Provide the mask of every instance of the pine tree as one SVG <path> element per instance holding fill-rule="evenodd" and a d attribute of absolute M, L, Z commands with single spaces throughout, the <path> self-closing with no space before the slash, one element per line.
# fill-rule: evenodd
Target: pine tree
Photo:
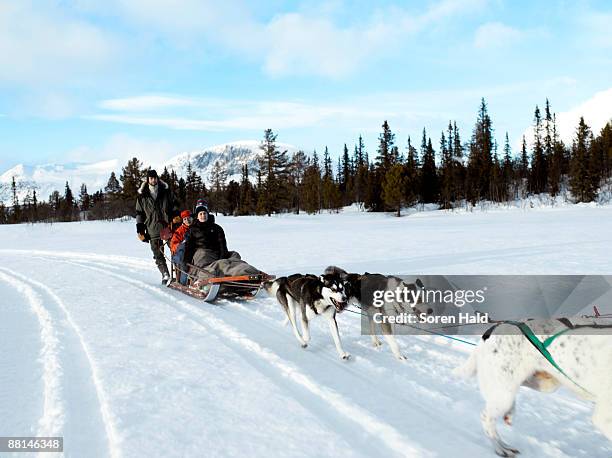
<path fill-rule="evenodd" d="M 459 131 L 455 121 L 453 124 L 452 153 L 454 161 L 453 168 L 454 166 L 453 191 L 453 202 L 457 202 L 465 198 L 466 194 L 465 188 L 466 172 L 463 161 L 464 153 L 463 145 L 462 145 Z M 450 144 L 450 137 L 449 142 Z"/>
<path fill-rule="evenodd" d="M 405 175 L 404 190 L 404 201 L 407 206 L 413 206 L 419 201 L 420 179 L 419 169 L 420 167 L 417 150 L 412 146 L 410 137 L 408 137 L 408 142 L 407 146 L 406 159 L 404 166 L 405 170 L 404 177 Z"/>
<path fill-rule="evenodd" d="M 593 187 L 593 181 L 590 167 L 591 163 L 590 158 L 592 135 L 590 128 L 585 122 L 583 117 L 581 117 L 576 132 L 576 136 L 573 143 L 570 173 L 570 185 L 572 194 L 577 202 L 590 202 L 595 198 L 596 188 Z"/>
<path fill-rule="evenodd" d="M 287 152 L 278 150 L 276 143 L 277 135 L 270 129 L 264 130 L 264 139 L 259 147 L 263 153 L 259 158 L 259 167 L 262 174 L 263 182 L 263 188 L 260 192 L 260 196 L 265 213 L 269 216 L 274 212 L 278 212 L 286 206 L 287 196 L 287 183 L 288 165 Z"/>
<path fill-rule="evenodd" d="M 440 194 L 439 199 L 442 209 L 448 209 L 452 207 L 454 195 L 453 189 L 454 181 L 454 159 L 452 153 L 452 144 L 450 137 L 448 145 L 444 132 L 441 132 L 440 145 L 441 164 L 439 172 L 440 172 Z M 452 135 L 452 130 L 449 122 L 449 135 Z"/>
<path fill-rule="evenodd" d="M 229 203 L 225 201 L 225 191 L 228 174 L 226 169 L 219 161 L 215 161 L 213 168 L 210 174 L 209 179 L 211 186 L 210 194 L 211 202 L 210 201 L 211 208 L 217 213 L 220 209 L 224 214 L 228 212 L 225 206 Z M 201 178 L 199 182 L 197 174 L 194 180 L 194 186 L 201 189 Z"/>
<path fill-rule="evenodd" d="M 384 202 L 389 207 L 396 209 L 396 215 L 398 218 L 401 214 L 401 206 L 403 201 L 404 195 L 403 191 L 406 184 L 406 180 L 404 174 L 404 167 L 399 163 L 395 163 L 386 174 L 383 183 L 382 189 Z"/>
<path fill-rule="evenodd" d="M 80 188 L 79 198 L 80 206 L 81 211 L 85 212 L 89 210 L 90 206 L 90 197 L 88 193 L 86 184 L 84 183 L 83 182 Z"/>
<path fill-rule="evenodd" d="M 368 164 L 365 158 L 366 152 L 364 143 L 361 135 L 360 134 L 357 145 L 355 145 L 354 159 L 353 161 L 355 165 L 355 176 L 353 186 L 353 199 L 361 206 L 363 205 L 368 178 Z"/>
<path fill-rule="evenodd" d="M 248 165 L 246 162 L 242 167 L 242 173 L 240 185 L 240 195 L 238 213 L 240 215 L 250 215 L 254 211 L 253 206 L 253 187 L 249 179 L 249 172 Z"/>
<path fill-rule="evenodd" d="M 138 159 L 134 157 L 122 168 L 122 172 L 120 176 L 120 180 L 122 185 L 123 209 L 122 214 L 128 214 L 135 215 L 135 204 L 138 194 L 138 190 L 145 176 L 145 174 L 142 169 L 142 164 Z"/>
<path fill-rule="evenodd" d="M 439 189 L 435 158 L 435 152 L 432 146 L 431 139 L 427 139 L 426 130 L 423 128 L 423 135 L 421 147 L 422 160 L 421 177 L 421 201 L 424 203 L 434 203 L 438 202 L 439 194 Z"/>
<path fill-rule="evenodd" d="M 104 218 L 108 218 L 113 219 L 121 216 L 121 211 L 123 206 L 122 201 L 122 189 L 120 184 L 116 177 L 114 170 L 110 176 L 106 186 L 104 190 L 106 194 L 105 203 Z"/>
<path fill-rule="evenodd" d="M 541 193 L 546 191 L 548 174 L 546 168 L 546 158 L 544 154 L 544 145 L 542 137 L 542 121 L 539 107 L 536 105 L 534 116 L 534 138 L 533 145 L 532 162 L 529 187 L 532 193 Z"/>
<path fill-rule="evenodd" d="M 494 145 L 492 124 L 484 98 L 483 97 L 479 110 L 476 123 L 472 134 L 472 138 L 469 146 L 470 152 L 467 169 L 466 182 L 466 196 L 473 205 L 480 200 L 490 199 L 490 189 L 491 171 L 493 163 L 493 149 Z"/>
<path fill-rule="evenodd" d="M 511 198 L 516 197 L 516 193 L 510 193 L 510 189 L 514 180 L 512 154 L 509 140 L 508 131 L 505 135 L 504 152 L 504 158 L 502 168 L 502 179 L 504 195 L 503 197 L 505 200 Z"/>
<path fill-rule="evenodd" d="M 61 211 L 61 221 L 73 221 L 73 216 L 75 205 L 73 194 L 69 185 L 68 181 L 66 181 L 65 186 L 64 198 L 62 202 Z"/>
<path fill-rule="evenodd" d="M 19 223 L 21 220 L 21 211 L 19 203 L 19 198 L 18 198 L 16 181 L 13 175 L 11 184 L 12 202 L 12 206 L 11 223 Z"/>
<path fill-rule="evenodd" d="M 318 213 L 322 207 L 322 181 L 321 170 L 319 164 L 318 156 L 315 149 L 312 157 L 308 161 L 304 172 L 303 185 L 303 195 L 302 200 L 304 209 L 308 214 Z"/>
<path fill-rule="evenodd" d="M 290 183 L 292 190 L 292 200 L 291 204 L 293 207 L 296 214 L 299 214 L 302 206 L 302 198 L 304 182 L 304 177 L 307 165 L 308 159 L 306 155 L 303 151 L 299 151 L 293 154 L 289 166 L 289 171 Z"/>

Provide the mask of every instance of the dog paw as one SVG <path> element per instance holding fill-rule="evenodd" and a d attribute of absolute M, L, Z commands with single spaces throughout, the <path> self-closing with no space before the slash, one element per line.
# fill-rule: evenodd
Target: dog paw
<path fill-rule="evenodd" d="M 373 347 L 378 348 L 382 346 L 382 342 L 380 341 L 376 341 L 372 343 Z"/>
<path fill-rule="evenodd" d="M 397 355 L 396 358 L 399 361 L 406 361 L 407 359 L 404 355 L 400 354 L 401 355 Z"/>
<path fill-rule="evenodd" d="M 304 343 L 301 344 L 301 347 L 305 349 L 306 347 L 307 349 L 308 344 L 304 342 Z"/>
<path fill-rule="evenodd" d="M 341 355 L 341 358 L 344 360 L 348 360 L 351 356 L 350 354 L 345 352 L 345 353 Z"/>

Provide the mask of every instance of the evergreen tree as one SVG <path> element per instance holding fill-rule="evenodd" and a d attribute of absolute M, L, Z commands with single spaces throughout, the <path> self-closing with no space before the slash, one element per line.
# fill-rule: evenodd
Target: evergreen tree
<path fill-rule="evenodd" d="M 576 131 L 576 135 L 573 143 L 570 173 L 570 185 L 572 194 L 577 202 L 590 202 L 595 198 L 596 190 L 593 185 L 593 179 L 591 175 L 591 163 L 590 158 L 592 135 L 590 128 L 585 122 L 583 117 L 581 117 Z"/>
<path fill-rule="evenodd" d="M 215 161 L 209 179 L 211 186 L 210 192 L 211 208 L 217 213 L 220 209 L 224 214 L 228 212 L 226 208 L 228 202 L 225 201 L 225 191 L 228 174 L 225 168 L 219 161 Z M 195 187 L 200 189 L 201 194 L 201 179 L 197 183 L 198 176 L 196 175 Z"/>
<path fill-rule="evenodd" d="M 455 121 L 453 122 L 452 149 L 452 155 L 454 159 L 453 168 L 454 166 L 453 193 L 452 201 L 457 202 L 465 198 L 466 194 L 465 188 L 466 172 L 463 161 L 464 153 L 463 154 L 464 149 L 461 140 L 459 131 Z M 450 144 L 450 137 L 449 142 Z"/>
<path fill-rule="evenodd" d="M 472 134 L 472 138 L 469 146 L 470 152 L 467 169 L 466 183 L 466 196 L 473 205 L 480 200 L 490 199 L 490 184 L 493 161 L 492 153 L 494 145 L 492 124 L 484 98 L 483 97 L 479 110 L 476 123 Z"/>
<path fill-rule="evenodd" d="M 90 206 L 90 197 L 88 193 L 86 184 L 82 182 L 79 195 L 80 209 L 85 212 L 89 210 Z"/>
<path fill-rule="evenodd" d="M 75 205 L 73 194 L 69 185 L 68 181 L 66 181 L 65 186 L 64 198 L 62 202 L 61 211 L 61 221 L 73 221 L 73 216 Z"/>
<path fill-rule="evenodd" d="M 545 192 L 547 187 L 547 180 L 548 176 L 546 164 L 546 158 L 544 154 L 544 145 L 542 137 L 542 121 L 539 107 L 536 105 L 534 116 L 534 135 L 532 159 L 529 187 L 531 192 L 535 194 Z"/>
<path fill-rule="evenodd" d="M 440 172 L 440 194 L 439 199 L 441 208 L 448 209 L 452 207 L 454 196 L 454 160 L 452 152 L 452 144 L 450 137 L 448 144 L 444 133 L 442 131 L 440 141 L 440 146 L 441 164 L 439 172 Z M 452 135 L 452 130 L 449 122 L 449 135 Z"/>
<path fill-rule="evenodd" d="M 142 165 L 138 159 L 134 157 L 122 168 L 122 172 L 120 176 L 120 180 L 122 185 L 123 203 L 123 214 L 128 214 L 135 215 L 135 205 L 138 194 L 138 190 L 142 182 L 146 175 L 141 169 Z"/>
<path fill-rule="evenodd" d="M 514 174 L 512 156 L 508 133 L 507 131 L 505 135 L 504 152 L 504 156 L 502 168 L 502 180 L 503 196 L 504 200 L 509 199 L 516 197 L 515 193 L 511 193 L 510 190 L 514 180 Z"/>
<path fill-rule="evenodd" d="M 363 205 L 368 179 L 368 163 L 365 157 L 366 154 L 364 142 L 360 134 L 357 145 L 355 145 L 354 158 L 355 169 L 355 174 L 353 186 L 353 199 L 361 206 Z"/>
<path fill-rule="evenodd" d="M 11 223 L 19 223 L 21 220 L 21 211 L 19 203 L 19 198 L 18 198 L 16 181 L 13 175 L 11 185 L 12 200 L 12 204 Z"/>
<path fill-rule="evenodd" d="M 113 219 L 121 216 L 121 210 L 123 209 L 122 194 L 122 189 L 114 171 L 112 171 L 106 186 L 104 190 L 106 195 L 105 200 L 104 218 L 108 218 Z"/>
<path fill-rule="evenodd" d="M 407 206 L 413 206 L 419 201 L 420 179 L 419 169 L 420 167 L 417 150 L 412 146 L 410 137 L 408 137 L 406 160 L 404 166 L 405 170 L 404 177 L 405 175 L 404 190 L 404 201 Z"/>
<path fill-rule="evenodd" d="M 421 149 L 422 158 L 421 179 L 421 201 L 424 203 L 434 203 L 438 202 L 439 194 L 439 190 L 435 158 L 435 152 L 432 146 L 431 139 L 427 139 L 426 132 L 424 128 Z"/>
<path fill-rule="evenodd" d="M 253 187 L 249 179 L 249 172 L 248 165 L 246 162 L 242 167 L 242 173 L 240 185 L 240 196 L 238 212 L 239 215 L 250 215 L 254 211 L 253 204 Z"/>
<path fill-rule="evenodd" d="M 386 174 L 383 183 L 382 189 L 384 202 L 388 207 L 396 209 L 396 216 L 399 217 L 404 196 L 403 190 L 405 189 L 406 181 L 404 174 L 404 167 L 399 163 L 395 163 Z"/>
<path fill-rule="evenodd" d="M 298 151 L 292 155 L 289 167 L 289 175 L 292 192 L 292 200 L 291 204 L 293 207 L 296 214 L 299 214 L 302 207 L 302 198 L 305 172 L 308 163 L 308 159 L 306 155 L 303 151 Z"/>
<path fill-rule="evenodd" d="M 259 190 L 262 208 L 269 217 L 274 212 L 279 212 L 281 209 L 286 207 L 287 197 L 287 169 L 288 165 L 287 152 L 278 150 L 276 143 L 277 135 L 270 129 L 264 130 L 264 139 L 259 147 L 263 153 L 259 159 L 259 167 L 262 174 L 263 182 L 263 189 Z"/>

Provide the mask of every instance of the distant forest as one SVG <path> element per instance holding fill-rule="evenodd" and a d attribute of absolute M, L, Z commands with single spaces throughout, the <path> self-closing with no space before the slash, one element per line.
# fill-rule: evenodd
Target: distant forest
<path fill-rule="evenodd" d="M 463 141 L 456 123 L 451 121 L 441 135 L 436 149 L 425 129 L 419 139 L 408 138 L 405 144 L 399 146 L 388 122 L 383 122 L 376 152 L 367 152 L 361 135 L 352 149 L 346 145 L 335 164 L 326 146 L 321 158 L 315 150 L 311 155 L 300 150 L 290 156 L 276 146 L 277 135 L 269 129 L 264 132 L 257 169 L 251 170 L 244 164 L 240 181 L 228 180 L 227 171 L 217 162 L 206 182 L 189 164 L 184 177 L 164 169 L 159 177 L 169 185 L 181 208 L 192 208 L 198 198 L 206 198 L 212 211 L 228 215 L 269 215 L 288 212 L 299 213 L 337 212 L 344 206 L 355 204 L 368 211 L 401 213 L 401 209 L 419 204 L 438 204 L 441 209 L 470 208 L 484 202 L 504 203 L 545 193 L 552 198 L 564 192 L 572 202 L 594 202 L 612 174 L 612 121 L 595 136 L 582 117 L 579 122 L 571 145 L 564 144 L 559 138 L 555 116 L 546 100 L 543 113 L 537 105 L 534 113 L 532 146 L 529 150 L 524 136 L 521 151 L 512 152 L 506 132 L 501 149 L 495 138 L 493 124 L 483 98 L 469 140 Z M 83 219 L 115 219 L 133 215 L 137 191 L 148 170 L 138 158 L 132 158 L 118 174 L 112 173 L 105 188 L 90 194 L 84 182 L 76 196 L 67 182 L 64 190 L 54 192 L 45 200 L 40 200 L 35 191 L 20 203 L 14 178 L 12 185 L 13 203 L 8 207 L 0 203 L 0 223 L 73 221 Z"/>

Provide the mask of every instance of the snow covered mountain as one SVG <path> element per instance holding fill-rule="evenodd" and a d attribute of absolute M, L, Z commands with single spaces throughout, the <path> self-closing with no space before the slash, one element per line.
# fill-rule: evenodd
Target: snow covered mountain
<path fill-rule="evenodd" d="M 261 142 L 257 140 L 247 140 L 228 143 L 206 148 L 199 152 L 184 153 L 176 156 L 160 166 L 160 174 L 165 166 L 170 171 L 174 169 L 179 176 L 185 176 L 187 167 L 189 163 L 202 178 L 208 184 L 210 175 L 216 162 L 217 162 L 228 172 L 228 180 L 238 180 L 240 176 L 242 165 L 247 164 L 252 173 L 258 166 L 257 159 L 263 153 L 259 146 Z M 285 151 L 290 155 L 300 150 L 294 146 L 282 143 L 277 143 L 278 150 Z"/>
<path fill-rule="evenodd" d="M 99 162 L 32 165 L 20 164 L 6 171 L 0 175 L 0 200 L 7 205 L 12 205 L 11 183 L 14 176 L 16 182 L 19 201 L 22 202 L 36 190 L 38 200 L 47 200 L 52 192 L 58 190 L 62 194 L 67 180 L 74 193 L 78 194 L 81 184 L 85 183 L 90 193 L 103 188 L 107 182 L 110 174 L 113 170 L 119 175 L 124 164 L 117 159 L 113 159 Z M 161 164 L 152 164 L 160 174 L 165 166 L 170 171 L 174 169 L 179 176 L 184 176 L 189 162 L 197 173 L 202 176 L 204 182 L 208 184 L 210 173 L 217 161 L 228 171 L 228 180 L 239 179 L 242 165 L 248 164 L 250 170 L 254 171 L 257 166 L 257 158 L 262 153 L 259 148 L 260 142 L 256 140 L 247 140 L 228 143 L 205 148 L 200 151 L 183 153 L 176 156 Z M 278 147 L 282 151 L 286 150 L 290 155 L 299 149 L 291 145 L 279 143 Z M 139 159 L 144 160 L 146 155 Z"/>
<path fill-rule="evenodd" d="M 44 164 L 31 166 L 20 164 L 4 172 L 0 177 L 0 200 L 7 205 L 12 204 L 12 194 L 11 185 L 14 177 L 19 200 L 22 204 L 28 195 L 32 196 L 35 189 L 39 201 L 48 199 L 50 194 L 56 190 L 63 192 L 67 181 L 75 194 L 78 194 L 81 184 L 85 183 L 90 193 L 102 188 L 105 186 L 111 171 L 117 171 L 121 165 L 117 159 L 89 163 Z"/>

